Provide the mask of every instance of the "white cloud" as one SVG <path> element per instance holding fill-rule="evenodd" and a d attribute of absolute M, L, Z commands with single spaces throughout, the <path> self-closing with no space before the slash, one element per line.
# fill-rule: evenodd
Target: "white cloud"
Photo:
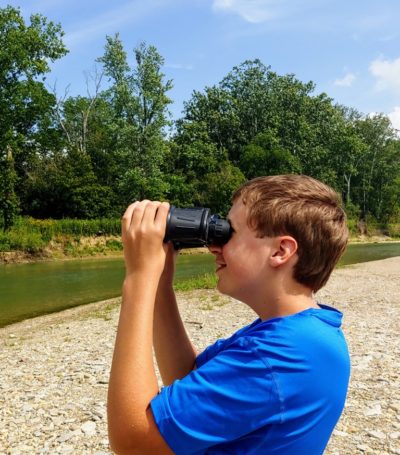
<path fill-rule="evenodd" d="M 145 2 L 141 0 L 137 0 L 122 4 L 119 8 L 112 7 L 106 12 L 93 17 L 91 19 L 79 24 L 75 30 L 67 31 L 65 37 L 65 41 L 68 47 L 79 45 L 85 42 L 91 41 L 99 36 L 107 34 L 112 36 L 123 24 L 133 24 L 143 19 L 158 9 L 166 6 L 171 2 L 158 0 L 150 2 Z"/>
<path fill-rule="evenodd" d="M 246 21 L 254 23 L 260 23 L 276 18 L 277 12 L 275 7 L 282 3 L 276 0 L 213 0 L 213 11 L 219 11 L 232 12 L 238 14 Z"/>
<path fill-rule="evenodd" d="M 341 79 L 337 79 L 333 82 L 335 86 L 350 87 L 356 78 L 356 76 L 352 73 L 348 73 Z"/>
<path fill-rule="evenodd" d="M 391 33 L 393 34 L 385 35 L 384 35 L 379 38 L 378 37 L 378 41 L 383 42 L 388 42 L 392 41 L 397 38 L 397 33 Z"/>
<path fill-rule="evenodd" d="M 394 128 L 400 131 L 400 107 L 395 107 L 393 112 L 392 110 L 392 112 L 388 114 L 388 116 Z"/>
<path fill-rule="evenodd" d="M 381 57 L 371 62 L 369 69 L 372 75 L 377 78 L 376 87 L 379 90 L 389 90 L 400 93 L 400 58 L 393 60 L 385 60 Z"/>
<path fill-rule="evenodd" d="M 166 68 L 177 69 L 185 70 L 190 71 L 194 69 L 194 66 L 190 64 L 171 63 L 168 63 L 164 65 Z"/>

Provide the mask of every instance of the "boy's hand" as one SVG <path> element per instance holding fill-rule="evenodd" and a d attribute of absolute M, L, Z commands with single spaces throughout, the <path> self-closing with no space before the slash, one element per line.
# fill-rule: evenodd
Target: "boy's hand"
<path fill-rule="evenodd" d="M 148 200 L 132 203 L 127 209 L 122 219 L 122 239 L 124 247 L 124 256 L 127 276 L 133 273 L 155 273 L 161 276 L 165 263 L 167 251 L 167 245 L 162 243 L 165 236 L 166 222 L 169 209 L 169 203 L 165 202 L 153 202 Z"/>

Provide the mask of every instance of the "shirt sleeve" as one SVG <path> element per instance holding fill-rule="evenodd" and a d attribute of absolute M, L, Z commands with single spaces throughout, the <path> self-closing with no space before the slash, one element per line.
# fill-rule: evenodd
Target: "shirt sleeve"
<path fill-rule="evenodd" d="M 151 402 L 154 418 L 160 432 L 168 444 L 175 453 L 189 455 L 203 452 L 209 447 L 235 440 L 265 425 L 280 422 L 280 401 L 272 370 L 253 351 L 248 345 L 246 338 L 241 338 L 185 377 L 164 388 Z"/>
<path fill-rule="evenodd" d="M 255 326 L 260 323 L 260 319 L 256 319 L 253 323 L 240 329 L 230 337 L 226 339 L 219 339 L 213 344 L 209 346 L 197 356 L 196 361 L 196 367 L 198 368 L 211 359 L 216 356 L 219 352 L 223 350 L 228 346 Z"/>
<path fill-rule="evenodd" d="M 205 364 L 207 361 L 213 358 L 222 350 L 223 350 L 225 345 L 226 345 L 227 341 L 226 339 L 219 339 L 213 344 L 209 346 L 197 356 L 196 361 L 196 367 L 198 368 Z"/>

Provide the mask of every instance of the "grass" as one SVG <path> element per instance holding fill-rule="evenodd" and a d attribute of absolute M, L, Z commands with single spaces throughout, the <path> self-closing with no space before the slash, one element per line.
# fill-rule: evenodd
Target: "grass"
<path fill-rule="evenodd" d="M 35 254 L 42 253 L 46 250 L 58 249 L 62 249 L 64 254 L 70 256 L 95 255 L 110 252 L 122 251 L 122 244 L 120 240 L 107 238 L 113 236 L 119 236 L 121 228 L 120 220 L 112 219 L 84 220 L 67 219 L 57 220 L 39 220 L 28 217 L 18 217 L 13 227 L 7 232 L 0 231 L 0 252 L 19 251 L 35 255 Z M 81 239 L 90 237 L 94 239 L 106 238 L 102 243 L 94 241 L 92 244 L 81 244 Z"/>
<path fill-rule="evenodd" d="M 181 280 L 177 281 L 174 285 L 175 290 L 180 291 L 189 291 L 199 289 L 215 289 L 217 284 L 217 276 L 212 273 L 208 273 L 200 276 L 180 281 Z"/>
<path fill-rule="evenodd" d="M 394 240 L 400 239 L 400 223 L 381 223 L 374 220 L 368 220 L 365 226 L 367 230 L 367 237 L 382 237 L 382 236 L 391 238 Z M 348 226 L 351 238 L 356 238 L 360 235 L 359 228 L 359 221 L 355 219 L 348 219 Z"/>
<path fill-rule="evenodd" d="M 112 313 L 119 305 L 118 301 L 117 303 L 112 302 L 108 304 L 104 307 L 97 310 L 91 313 L 91 317 L 102 319 L 106 321 L 108 321 L 112 319 Z"/>
<path fill-rule="evenodd" d="M 121 224 L 119 219 L 103 219 L 87 220 L 67 219 L 55 220 L 51 219 L 43 220 L 34 219 L 30 217 L 18 217 L 12 229 L 6 232 L 0 231 L 0 252 L 21 252 L 36 257 L 45 257 L 59 259 L 66 257 L 73 257 L 98 256 L 123 252 L 120 235 Z M 400 223 L 380 224 L 370 219 L 367 226 L 368 232 L 367 238 L 376 236 L 389 237 L 395 240 L 400 239 Z M 214 288 L 217 280 L 208 275 L 197 278 L 176 283 L 180 290 L 191 289 Z M 358 239 L 358 221 L 350 218 L 348 222 L 351 237 L 353 241 Z"/>

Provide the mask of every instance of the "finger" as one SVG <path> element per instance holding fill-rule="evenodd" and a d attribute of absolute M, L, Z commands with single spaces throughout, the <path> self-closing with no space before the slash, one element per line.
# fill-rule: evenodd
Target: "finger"
<path fill-rule="evenodd" d="M 121 225 L 122 235 L 123 235 L 129 230 L 132 220 L 132 215 L 136 206 L 139 204 L 139 201 L 135 201 L 135 202 L 129 205 L 126 210 L 121 220 Z"/>
<path fill-rule="evenodd" d="M 155 223 L 159 229 L 163 232 L 165 232 L 168 214 L 169 213 L 170 205 L 168 202 L 164 202 L 159 205 L 155 218 Z"/>
<path fill-rule="evenodd" d="M 153 227 L 155 223 L 155 219 L 157 210 L 161 204 L 161 202 L 155 201 L 151 202 L 150 202 L 146 205 L 145 210 L 142 221 L 142 225 L 145 229 Z"/>
<path fill-rule="evenodd" d="M 148 199 L 140 201 L 134 209 L 132 217 L 131 228 L 135 230 L 141 225 L 145 210 L 147 204 L 151 202 Z"/>

